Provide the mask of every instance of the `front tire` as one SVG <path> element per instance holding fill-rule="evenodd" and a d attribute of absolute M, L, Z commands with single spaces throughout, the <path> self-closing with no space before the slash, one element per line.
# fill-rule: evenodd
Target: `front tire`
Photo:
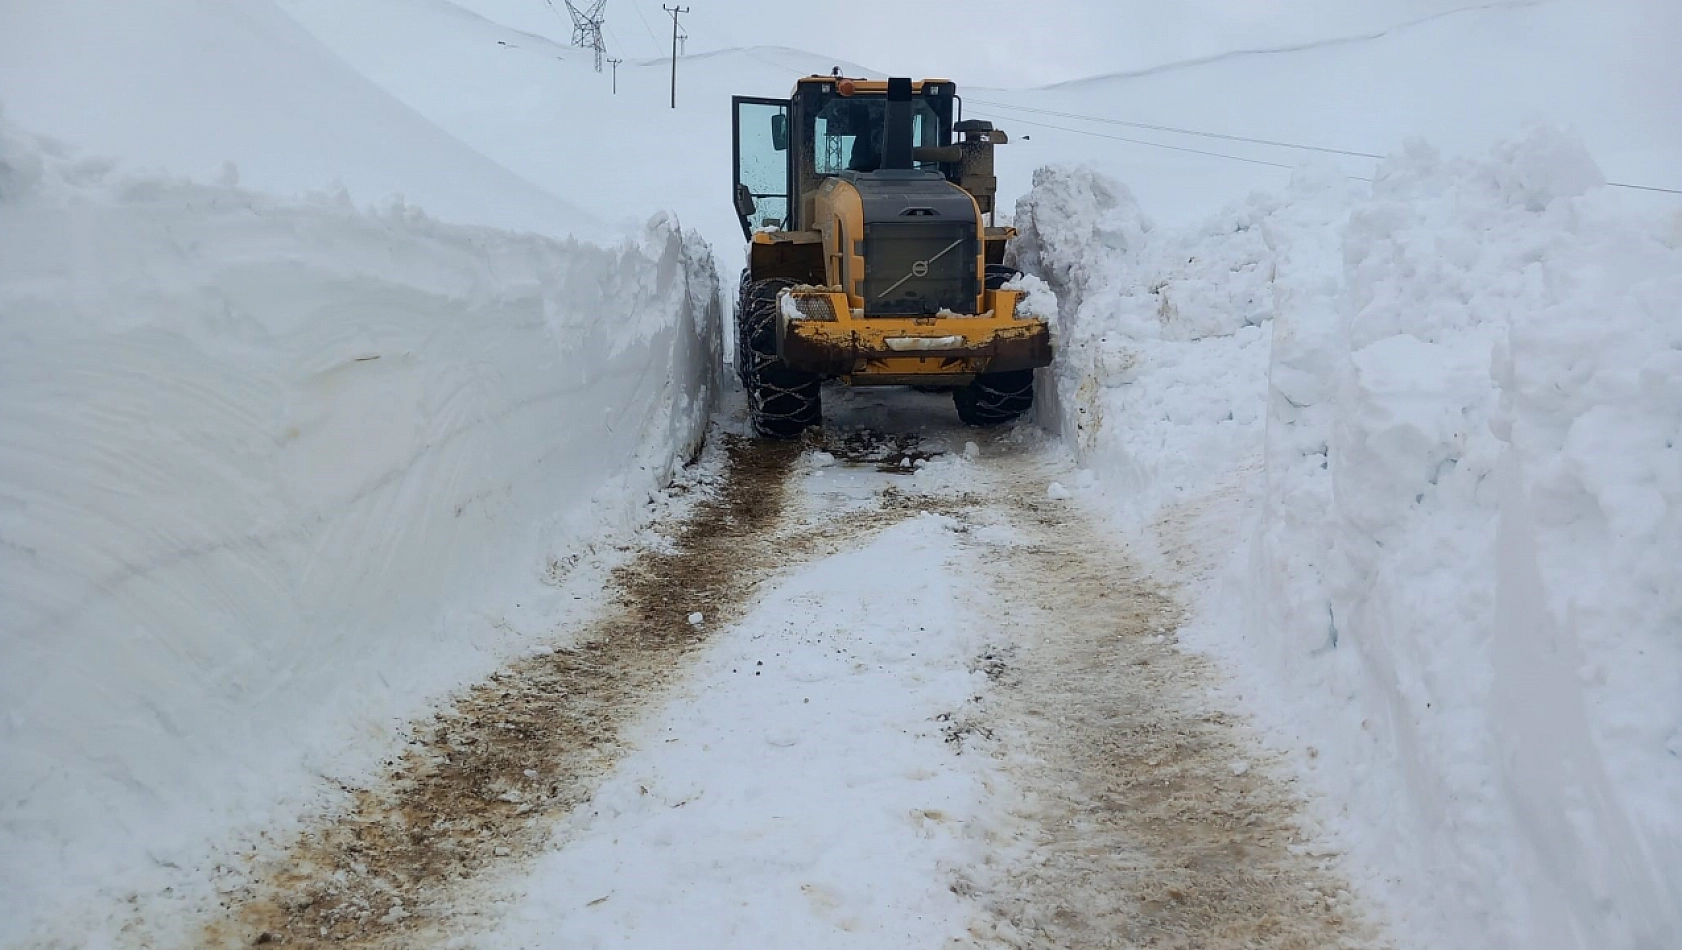
<path fill-rule="evenodd" d="M 777 354 L 778 295 L 795 283 L 785 279 L 749 280 L 744 272 L 736 313 L 738 371 L 747 394 L 750 419 L 755 431 L 762 436 L 780 439 L 796 439 L 807 429 L 821 424 L 821 376 L 789 367 Z"/>
<path fill-rule="evenodd" d="M 977 376 L 968 386 L 953 390 L 953 397 L 960 420 L 968 426 L 991 427 L 1012 422 L 1033 407 L 1033 370 L 1022 370 Z M 985 287 L 989 290 L 999 290 L 1018 275 L 1017 268 L 988 264 L 985 268 Z"/>
<path fill-rule="evenodd" d="M 1032 408 L 1034 391 L 1034 374 L 1031 369 L 979 375 L 970 384 L 952 392 L 959 419 L 968 426 L 991 427 L 1010 423 Z"/>

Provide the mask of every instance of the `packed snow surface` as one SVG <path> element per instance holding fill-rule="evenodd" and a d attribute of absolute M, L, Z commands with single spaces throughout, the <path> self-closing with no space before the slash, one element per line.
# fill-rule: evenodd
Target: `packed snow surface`
<path fill-rule="evenodd" d="M 1020 265 L 1046 278 L 1060 295 L 1060 359 L 1044 412 L 1105 486 L 1122 525 L 1154 536 L 1166 564 L 1193 565 L 1203 617 L 1188 640 L 1231 661 L 1236 688 L 1311 775 L 1322 818 L 1342 835 L 1368 882 L 1423 945 L 1578 948 L 1675 946 L 1682 937 L 1682 592 L 1674 582 L 1682 536 L 1682 218 L 1611 190 L 1578 138 L 1541 127 L 1479 159 L 1453 159 L 1417 142 L 1381 165 L 1370 188 L 1329 170 L 1300 170 L 1284 193 L 1257 195 L 1194 227 L 1156 227 L 1123 185 L 1087 169 L 1046 168 L 1018 209 Z"/>
<path fill-rule="evenodd" d="M 779 581 L 771 596 L 707 647 L 682 695 L 627 740 L 633 749 L 589 801 L 554 830 L 556 850 L 542 858 L 490 947 L 548 946 L 664 948 L 950 946 L 970 927 L 976 908 L 948 886 L 951 871 L 984 864 L 987 844 L 977 824 L 1002 777 L 991 756 L 954 756 L 944 722 L 988 685 L 984 673 L 971 669 L 984 624 L 970 612 L 955 569 L 954 521 L 927 514 L 893 527 L 853 550 L 818 561 Z M 814 494 L 882 480 L 848 472 L 807 486 Z"/>

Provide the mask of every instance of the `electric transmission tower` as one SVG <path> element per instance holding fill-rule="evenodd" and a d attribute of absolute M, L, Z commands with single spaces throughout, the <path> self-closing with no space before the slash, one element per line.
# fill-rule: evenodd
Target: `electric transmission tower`
<path fill-rule="evenodd" d="M 604 10 L 607 0 L 593 0 L 589 5 L 587 10 L 580 10 L 572 0 L 565 0 L 566 6 L 571 16 L 574 27 L 572 41 L 573 47 L 593 50 L 595 71 L 602 72 L 606 48 L 603 36 Z"/>

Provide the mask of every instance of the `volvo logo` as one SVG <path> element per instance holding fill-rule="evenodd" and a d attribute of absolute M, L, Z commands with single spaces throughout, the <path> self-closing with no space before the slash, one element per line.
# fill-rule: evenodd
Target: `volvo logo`
<path fill-rule="evenodd" d="M 878 299 L 886 298 L 890 294 L 910 280 L 927 276 L 931 263 L 964 244 L 966 239 L 961 238 L 927 259 L 915 261 L 908 274 L 879 294 Z"/>

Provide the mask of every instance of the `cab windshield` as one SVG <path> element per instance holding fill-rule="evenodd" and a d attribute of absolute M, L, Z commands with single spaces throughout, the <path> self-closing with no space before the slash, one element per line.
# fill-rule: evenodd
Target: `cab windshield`
<path fill-rule="evenodd" d="M 846 171 L 872 172 L 881 166 L 886 104 L 885 97 L 831 98 L 815 118 L 813 130 L 813 171 L 818 175 L 831 175 Z M 913 147 L 939 146 L 940 119 L 930 102 L 920 98 L 914 101 L 913 128 Z M 932 164 L 920 162 L 919 167 L 932 168 Z"/>

